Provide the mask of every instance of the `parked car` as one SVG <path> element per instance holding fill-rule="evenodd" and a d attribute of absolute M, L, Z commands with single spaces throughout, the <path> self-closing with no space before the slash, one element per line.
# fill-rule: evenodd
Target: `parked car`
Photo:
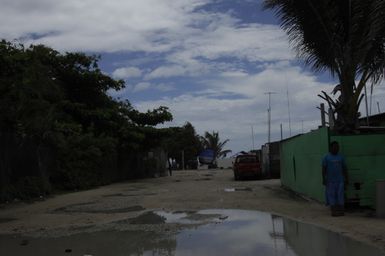
<path fill-rule="evenodd" d="M 243 155 L 238 155 L 235 160 L 233 164 L 234 179 L 237 180 L 248 177 L 258 178 L 262 177 L 262 171 L 260 162 L 258 156 L 253 154 L 245 154 Z"/>

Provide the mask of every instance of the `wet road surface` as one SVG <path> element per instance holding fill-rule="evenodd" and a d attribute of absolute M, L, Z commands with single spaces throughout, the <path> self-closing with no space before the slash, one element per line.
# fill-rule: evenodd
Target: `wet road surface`
<path fill-rule="evenodd" d="M 54 230 L 26 235 L 0 235 L 0 255 L 15 256 L 26 255 L 30 256 L 61 255 L 78 255 L 82 256 L 113 255 L 122 256 L 127 255 L 253 255 L 276 256 L 280 255 L 317 256 L 333 256 L 384 255 L 377 249 L 343 236 L 312 225 L 301 223 L 264 212 L 240 210 L 214 209 L 210 210 L 190 211 L 178 211 L 172 212 L 153 210 L 155 211 L 143 210 L 138 216 L 97 226 L 83 227 L 66 231 L 60 230 Z M 72 206 L 71 210 L 80 206 Z"/>

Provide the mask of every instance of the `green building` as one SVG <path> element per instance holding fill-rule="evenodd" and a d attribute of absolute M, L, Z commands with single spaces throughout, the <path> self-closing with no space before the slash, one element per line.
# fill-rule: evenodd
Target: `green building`
<path fill-rule="evenodd" d="M 353 202 L 357 203 L 361 206 L 367 206 L 375 208 L 375 192 L 377 180 L 385 180 L 385 132 L 379 133 L 348 135 L 335 135 L 326 127 L 301 135 L 297 136 L 281 141 L 280 147 L 281 169 L 281 179 L 282 185 L 294 191 L 324 203 L 324 195 L 325 191 L 322 182 L 321 162 L 324 155 L 327 154 L 330 142 L 334 140 L 339 142 L 340 146 L 340 153 L 345 156 L 348 169 L 349 183 L 346 189 L 347 202 Z"/>

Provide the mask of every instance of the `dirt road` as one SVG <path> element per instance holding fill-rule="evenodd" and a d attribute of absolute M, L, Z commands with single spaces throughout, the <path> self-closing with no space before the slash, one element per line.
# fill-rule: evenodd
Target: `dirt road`
<path fill-rule="evenodd" d="M 91 190 L 59 195 L 34 203 L 20 203 L 0 206 L 0 234 L 17 234 L 43 232 L 48 232 L 54 230 L 73 230 L 87 226 L 97 226 L 137 216 L 143 210 L 185 211 L 207 209 L 235 209 L 264 211 L 291 218 L 302 222 L 309 223 L 335 231 L 380 248 L 385 252 L 385 220 L 373 217 L 373 212 L 366 210 L 356 210 L 347 212 L 346 216 L 336 218 L 330 217 L 328 208 L 316 202 L 304 200 L 281 188 L 279 180 L 261 180 L 233 181 L 232 170 L 210 170 L 206 171 L 176 171 L 172 177 L 138 180 L 115 184 Z"/>

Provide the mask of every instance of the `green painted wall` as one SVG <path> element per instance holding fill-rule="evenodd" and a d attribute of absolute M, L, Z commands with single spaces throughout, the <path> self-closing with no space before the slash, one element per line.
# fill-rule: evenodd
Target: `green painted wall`
<path fill-rule="evenodd" d="M 322 184 L 322 178 L 321 161 L 323 156 L 328 152 L 329 137 L 327 128 L 322 128 L 315 131 L 283 141 L 281 143 L 281 148 L 280 152 L 281 158 L 281 181 L 283 185 L 295 191 L 320 201 L 324 203 L 324 188 Z"/>
<path fill-rule="evenodd" d="M 324 186 L 322 185 L 321 162 L 322 158 L 328 151 L 328 147 L 329 141 L 337 140 L 340 145 L 340 153 L 345 156 L 348 168 L 349 184 L 346 189 L 346 195 L 349 202 L 358 202 L 362 206 L 367 206 L 375 208 L 375 192 L 377 180 L 385 180 L 385 134 L 359 135 L 340 136 L 330 135 L 327 128 L 321 128 L 321 129 L 302 135 L 281 142 L 281 181 L 283 185 L 295 191 L 322 202 L 324 202 Z"/>
<path fill-rule="evenodd" d="M 330 139 L 338 141 L 340 145 L 340 151 L 345 156 L 348 168 L 350 183 L 347 188 L 347 198 L 350 200 L 359 200 L 360 205 L 367 206 L 375 208 L 375 196 L 376 180 L 385 180 L 385 134 L 374 134 L 372 135 L 362 135 L 340 136 L 331 136 Z"/>

